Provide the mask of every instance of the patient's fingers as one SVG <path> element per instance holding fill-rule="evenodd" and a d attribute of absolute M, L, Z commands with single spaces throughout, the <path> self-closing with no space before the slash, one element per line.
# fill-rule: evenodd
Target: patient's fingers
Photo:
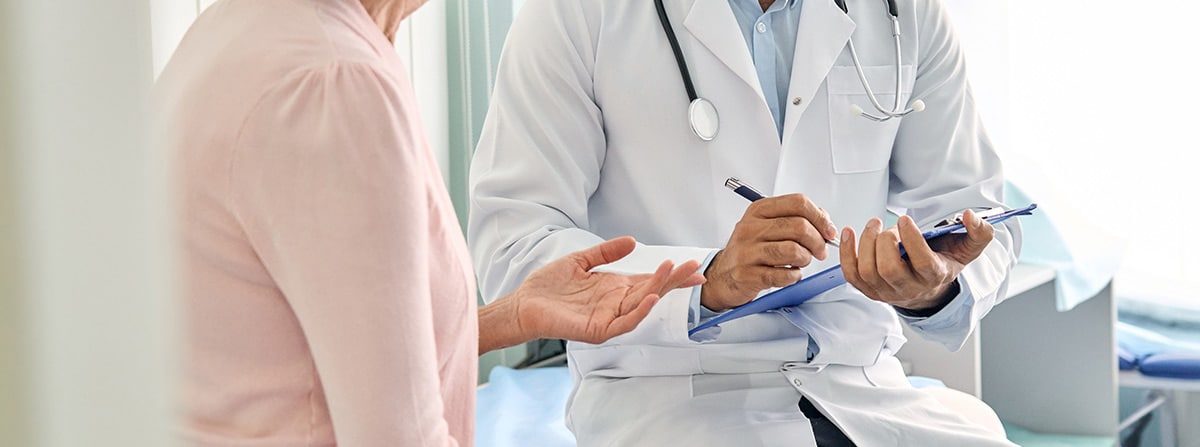
<path fill-rule="evenodd" d="M 652 294 L 644 296 L 638 305 L 632 311 L 619 316 L 610 323 L 603 334 L 599 334 L 601 339 L 589 341 L 589 343 L 596 344 L 602 343 L 613 337 L 629 332 L 636 328 L 638 324 L 646 318 L 660 297 Z"/>
<path fill-rule="evenodd" d="M 698 274 L 698 270 L 700 265 L 698 261 L 692 260 L 686 262 L 678 267 L 672 272 L 663 286 L 659 289 L 659 295 L 664 295 L 674 289 L 689 287 L 693 287 L 703 283 L 704 279 L 702 274 Z"/>
<path fill-rule="evenodd" d="M 655 273 L 647 278 L 634 282 L 632 286 L 622 299 L 619 309 L 621 314 L 625 314 L 629 312 L 638 305 L 642 297 L 651 294 L 656 294 L 661 296 L 661 290 L 668 282 L 672 278 L 674 263 L 668 260 L 660 264 Z"/>

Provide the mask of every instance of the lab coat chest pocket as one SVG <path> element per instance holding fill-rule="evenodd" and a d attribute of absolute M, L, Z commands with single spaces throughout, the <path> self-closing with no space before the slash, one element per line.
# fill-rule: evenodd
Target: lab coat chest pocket
<path fill-rule="evenodd" d="M 853 66 L 834 66 L 827 77 L 829 105 L 830 142 L 833 170 L 839 174 L 848 174 L 878 171 L 886 167 L 890 158 L 895 136 L 902 118 L 890 120 L 880 123 L 852 113 L 852 106 L 856 105 L 868 113 L 880 115 L 872 104 L 862 85 L 856 70 Z M 881 105 L 889 111 L 893 108 L 897 92 L 895 81 L 895 66 L 864 66 L 863 71 Z M 906 105 L 911 95 L 913 80 L 913 67 L 906 65 L 901 69 L 901 104 Z"/>

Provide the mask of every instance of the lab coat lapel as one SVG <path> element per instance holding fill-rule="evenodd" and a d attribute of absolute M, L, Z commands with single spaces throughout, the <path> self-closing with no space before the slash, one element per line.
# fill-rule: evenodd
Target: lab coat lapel
<path fill-rule="evenodd" d="M 825 79 L 838 57 L 843 51 L 855 28 L 855 23 L 831 0 L 805 0 L 803 4 L 796 40 L 792 73 L 789 86 L 788 101 L 785 105 L 785 119 L 783 131 L 784 140 L 787 141 L 816 92 Z M 795 98 L 800 98 L 802 102 L 798 105 L 792 103 Z"/>
<path fill-rule="evenodd" d="M 727 2 L 722 0 L 695 0 L 684 21 L 685 28 L 694 36 L 725 65 L 752 88 L 757 94 L 764 108 L 766 103 L 744 36 L 740 31 L 739 25 Z M 697 86 L 697 90 L 703 91 L 702 87 Z M 690 69 L 696 69 L 694 63 Z"/>

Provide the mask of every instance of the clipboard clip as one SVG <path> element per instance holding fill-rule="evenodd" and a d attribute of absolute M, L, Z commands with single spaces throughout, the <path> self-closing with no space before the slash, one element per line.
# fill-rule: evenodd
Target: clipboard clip
<path fill-rule="evenodd" d="M 1008 211 L 1002 207 L 995 207 L 988 209 L 981 209 L 975 210 L 975 215 L 982 219 L 986 219 L 997 216 Z M 939 228 L 963 223 L 963 213 L 958 213 L 953 216 L 942 220 L 935 224 L 934 228 Z"/>

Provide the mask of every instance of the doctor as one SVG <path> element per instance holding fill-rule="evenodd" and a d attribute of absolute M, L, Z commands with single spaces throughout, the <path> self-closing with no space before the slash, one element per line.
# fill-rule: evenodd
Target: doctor
<path fill-rule="evenodd" d="M 1007 275 L 1017 256 L 1019 230 L 1014 222 L 994 229 L 965 212 L 970 234 L 940 246 L 926 247 L 916 231 L 965 210 L 1001 206 L 1003 179 L 1000 162 L 980 123 L 967 83 L 963 55 L 939 0 L 662 0 L 614 0 L 602 2 L 529 1 L 524 5 L 506 41 L 489 113 L 473 163 L 469 240 L 485 300 L 503 296 L 538 266 L 615 234 L 633 234 L 644 244 L 610 269 L 626 272 L 649 271 L 663 259 L 704 261 L 706 285 L 665 295 L 638 329 L 600 345 L 569 343 L 568 353 L 576 384 L 566 418 L 581 445 L 1012 445 L 997 431 L 909 385 L 894 354 L 903 344 L 900 322 L 953 350 L 958 348 L 1005 292 Z M 691 340 L 688 329 L 708 317 L 841 261 L 850 283 L 795 308 L 739 319 Z M 751 205 L 722 186 L 734 176 L 774 197 Z M 880 220 L 889 208 L 906 213 L 895 228 L 884 229 Z M 861 236 L 834 227 L 866 224 Z M 899 241 L 911 252 L 911 263 L 898 256 Z M 841 249 L 828 249 L 823 241 L 841 237 Z"/>

